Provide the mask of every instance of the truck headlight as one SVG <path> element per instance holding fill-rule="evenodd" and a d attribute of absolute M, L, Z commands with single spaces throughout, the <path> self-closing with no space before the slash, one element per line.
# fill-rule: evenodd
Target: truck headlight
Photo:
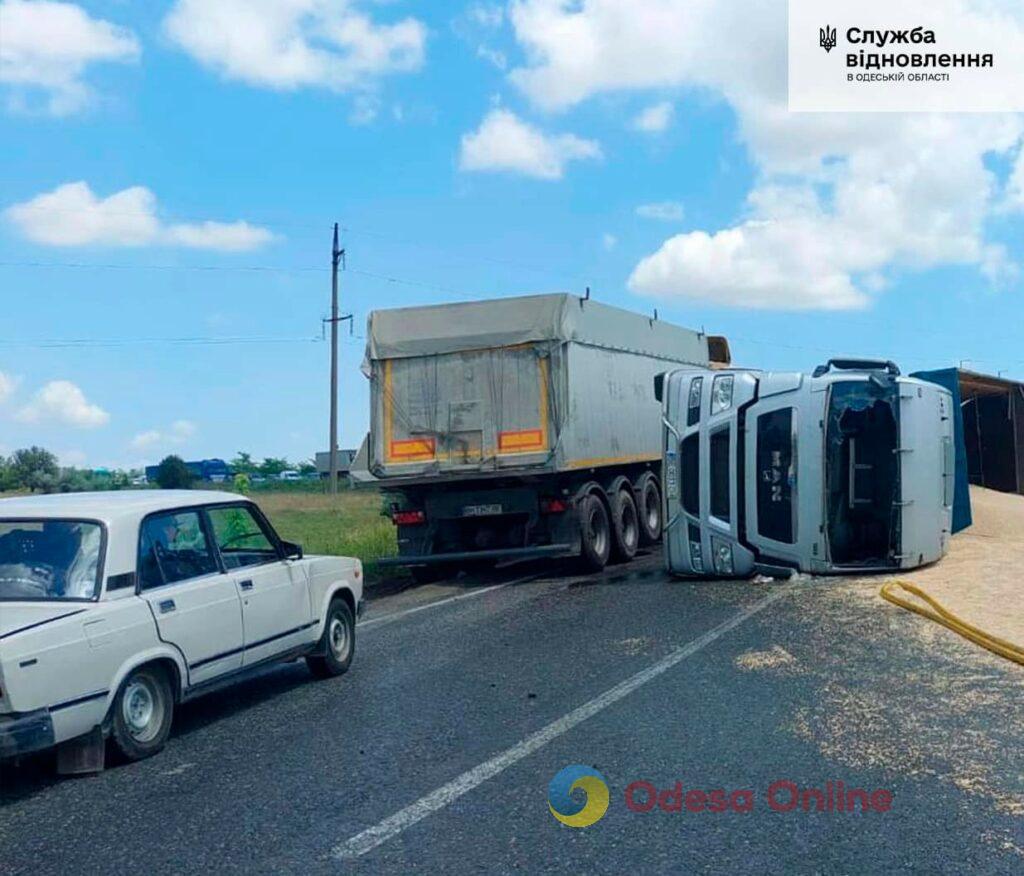
<path fill-rule="evenodd" d="M 715 570 L 718 574 L 723 575 L 730 576 L 734 573 L 733 554 L 731 545 L 725 542 L 714 539 L 712 545 Z"/>
<path fill-rule="evenodd" d="M 714 378 L 712 389 L 712 396 L 711 413 L 716 414 L 731 407 L 733 397 L 734 379 L 734 375 L 720 375 Z"/>

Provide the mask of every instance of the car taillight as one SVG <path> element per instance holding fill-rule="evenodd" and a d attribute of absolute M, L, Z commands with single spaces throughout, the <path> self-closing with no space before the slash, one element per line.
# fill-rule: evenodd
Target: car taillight
<path fill-rule="evenodd" d="M 545 499 L 540 502 L 541 513 L 552 514 L 563 513 L 568 510 L 568 503 L 561 499 Z"/>
<path fill-rule="evenodd" d="M 392 514 L 392 520 L 395 525 L 412 525 L 424 523 L 426 519 L 424 511 L 415 510 L 413 511 L 397 511 Z"/>

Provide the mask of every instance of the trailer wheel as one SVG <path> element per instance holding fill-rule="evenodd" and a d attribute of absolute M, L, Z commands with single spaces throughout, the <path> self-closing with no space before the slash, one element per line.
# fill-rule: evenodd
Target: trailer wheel
<path fill-rule="evenodd" d="M 594 572 L 601 571 L 608 562 L 612 541 L 610 519 L 605 505 L 597 495 L 589 494 L 582 498 L 578 505 L 578 510 L 581 540 L 580 562 L 585 571 Z"/>
<path fill-rule="evenodd" d="M 662 533 L 662 509 L 660 489 L 655 477 L 648 475 L 642 481 L 637 491 L 639 502 L 640 540 L 641 545 L 648 546 L 656 543 L 660 540 Z"/>
<path fill-rule="evenodd" d="M 619 490 L 611 497 L 612 529 L 613 538 L 612 547 L 612 554 L 617 561 L 626 562 L 632 560 L 638 549 L 640 538 L 640 526 L 636 503 L 631 490 L 628 486 Z"/>

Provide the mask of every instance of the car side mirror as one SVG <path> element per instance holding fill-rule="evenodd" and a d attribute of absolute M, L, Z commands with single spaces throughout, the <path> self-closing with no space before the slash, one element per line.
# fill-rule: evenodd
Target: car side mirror
<path fill-rule="evenodd" d="M 286 541 L 282 541 L 282 546 L 286 559 L 302 559 L 304 555 L 303 549 L 300 544 Z"/>

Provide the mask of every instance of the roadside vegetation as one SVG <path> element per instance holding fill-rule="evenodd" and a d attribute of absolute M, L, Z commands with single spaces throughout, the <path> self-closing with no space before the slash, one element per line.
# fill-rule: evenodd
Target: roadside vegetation
<path fill-rule="evenodd" d="M 250 496 L 262 509 L 283 538 L 300 543 L 306 552 L 354 556 L 362 560 L 365 565 L 372 566 L 375 559 L 397 553 L 395 528 L 387 517 L 381 515 L 382 499 L 380 493 L 345 489 L 336 498 L 324 493 L 255 491 Z"/>

